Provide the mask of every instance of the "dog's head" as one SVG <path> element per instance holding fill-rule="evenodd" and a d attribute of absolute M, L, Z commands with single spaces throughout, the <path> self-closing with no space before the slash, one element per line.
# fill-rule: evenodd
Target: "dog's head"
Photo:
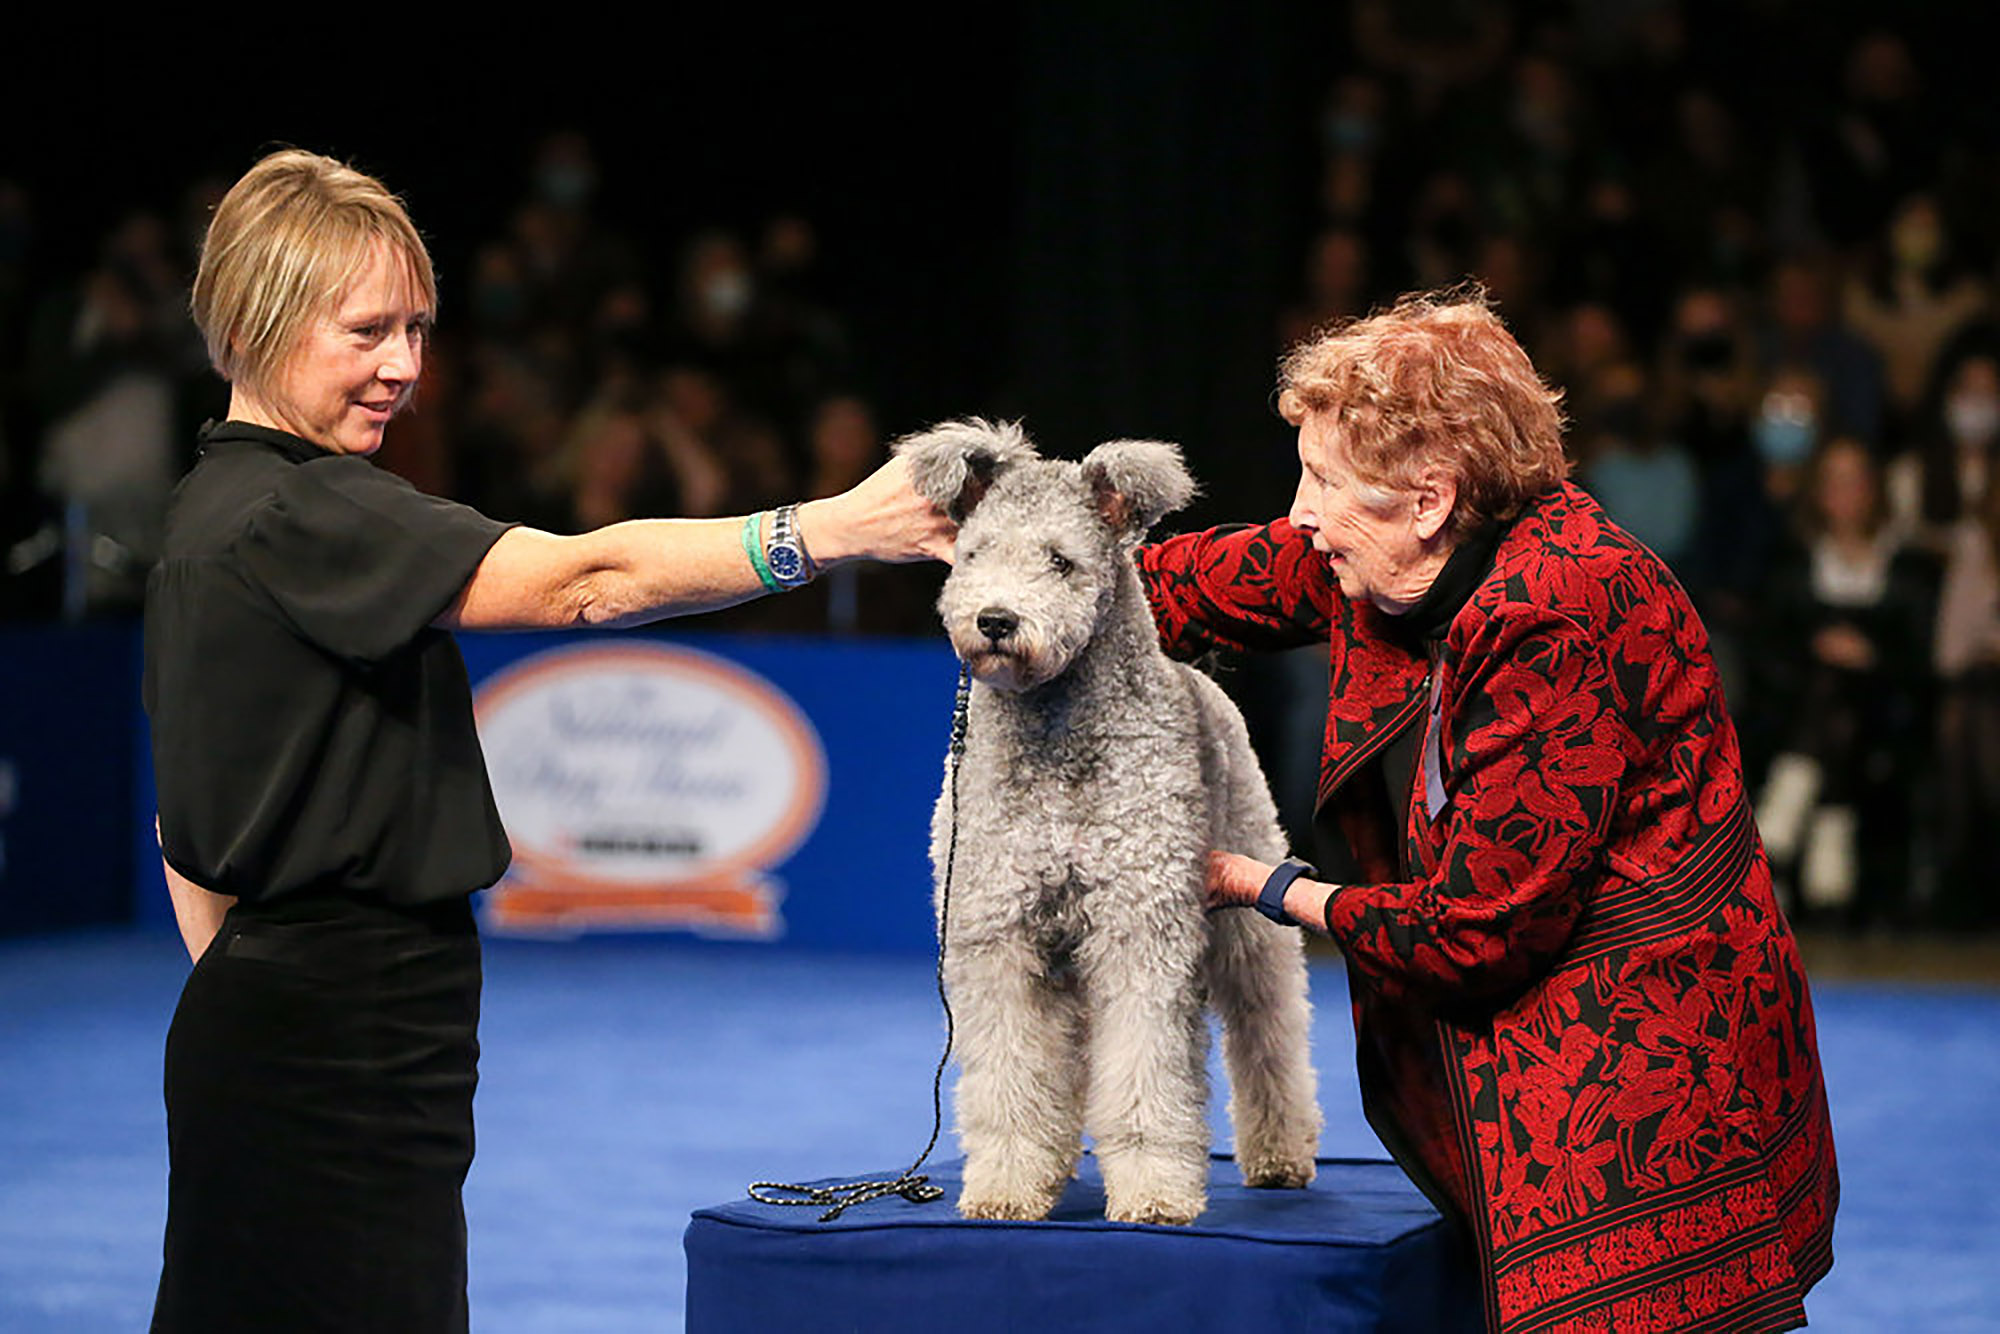
<path fill-rule="evenodd" d="M 938 605 L 954 650 L 980 680 L 1004 690 L 1028 690 L 1062 675 L 1090 641 L 1112 604 L 1135 545 L 1161 516 L 1189 502 L 1196 489 L 1175 445 L 1151 441 L 1114 441 L 1096 447 L 1081 463 L 1040 459 L 1017 424 L 968 419 L 943 424 L 897 442 L 897 452 L 910 458 L 917 490 L 961 521 L 955 563 Z"/>

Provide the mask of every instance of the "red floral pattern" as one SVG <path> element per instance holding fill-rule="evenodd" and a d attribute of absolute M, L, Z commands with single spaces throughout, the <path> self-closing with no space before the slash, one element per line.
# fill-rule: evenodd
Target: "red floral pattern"
<path fill-rule="evenodd" d="M 1666 567 L 1568 485 L 1534 503 L 1502 538 L 1489 573 L 1453 623 L 1434 664 L 1399 644 L 1379 610 L 1341 598 L 1324 562 L 1287 522 L 1177 537 L 1142 553 L 1141 568 L 1168 650 L 1271 649 L 1330 640 L 1331 695 L 1320 798 L 1346 831 L 1365 880 L 1336 891 L 1327 921 L 1352 973 L 1365 1105 L 1405 1165 L 1466 1216 L 1486 1271 L 1490 1326 L 1508 1334 L 1548 1330 L 1784 1329 L 1804 1322 L 1802 1295 L 1829 1267 L 1838 1181 L 1807 983 L 1747 808 L 1735 735 L 1700 621 Z M 1444 808 L 1430 820 L 1419 766 L 1406 829 L 1387 829 L 1376 766 L 1385 743 L 1425 711 L 1430 671 L 1440 674 Z M 1397 837 L 1418 878 L 1398 880 Z"/>

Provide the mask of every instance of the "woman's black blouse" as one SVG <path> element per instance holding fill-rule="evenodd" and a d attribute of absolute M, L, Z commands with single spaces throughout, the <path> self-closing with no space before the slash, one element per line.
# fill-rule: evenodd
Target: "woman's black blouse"
<path fill-rule="evenodd" d="M 197 884 L 250 902 L 307 893 L 350 893 L 411 905 L 460 896 L 497 880 L 510 858 L 475 731 L 469 682 L 454 640 L 433 626 L 506 527 L 467 507 L 428 496 L 358 456 L 335 455 L 288 433 L 233 421 L 205 428 L 198 463 L 173 494 L 161 562 L 151 574 L 146 599 L 144 701 L 150 718 L 163 847 L 168 862 Z"/>

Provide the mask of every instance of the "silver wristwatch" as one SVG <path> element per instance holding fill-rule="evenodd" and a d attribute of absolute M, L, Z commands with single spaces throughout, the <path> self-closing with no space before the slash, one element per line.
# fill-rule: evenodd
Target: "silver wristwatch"
<path fill-rule="evenodd" d="M 810 582 L 818 571 L 806 549 L 797 524 L 797 508 L 795 504 L 775 509 L 765 543 L 766 562 L 773 576 L 782 587 L 795 588 Z"/>

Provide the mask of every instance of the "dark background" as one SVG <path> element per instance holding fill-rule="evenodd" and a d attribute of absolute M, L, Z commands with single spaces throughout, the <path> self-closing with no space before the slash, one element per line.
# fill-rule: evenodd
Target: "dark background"
<path fill-rule="evenodd" d="M 1044 2 L 931 11 L 747 5 L 660 6 L 613 19 L 552 8 L 447 20 L 349 7 L 313 20 L 28 18 L 1 96 L 7 125 L 0 174 L 25 183 L 35 201 L 35 273 L 52 277 L 85 269 L 107 228 L 136 206 L 173 211 L 193 179 L 230 181 L 272 145 L 294 144 L 348 159 L 401 192 L 434 248 L 448 325 L 453 284 L 520 194 L 537 137 L 563 127 L 589 135 L 603 169 L 596 216 L 664 256 L 698 227 L 745 225 L 793 209 L 821 228 L 832 298 L 869 358 L 868 383 L 890 433 L 968 410 L 1025 416 L 1051 450 L 1072 455 L 1110 435 L 1164 435 L 1188 446 L 1211 498 L 1189 521 L 1270 512 L 1289 491 L 1287 444 L 1265 401 L 1274 373 L 1273 316 L 1296 286 L 1300 254 L 1315 225 L 1316 109 L 1336 73 L 1357 67 L 1349 3 Z M 1690 67 L 1756 122 L 1797 133 L 1836 86 L 1842 50 L 1886 15 L 1865 0 L 1683 0 Z M 1958 139 L 1990 148 L 1997 136 L 1982 5 L 1915 5 L 1892 19 L 1921 59 L 1927 96 Z M 1504 12 L 1517 41 L 1647 3 L 1492 3 L 1487 0 L 1416 0 L 1393 7 L 1414 31 Z M 1462 145 L 1416 144 L 1425 157 L 1452 156 Z"/>
<path fill-rule="evenodd" d="M 51 275 L 87 268 L 105 230 L 136 206 L 173 212 L 193 179 L 232 180 L 270 146 L 292 144 L 347 159 L 401 192 L 435 252 L 446 327 L 473 247 L 494 233 L 523 186 L 538 136 L 565 127 L 589 135 L 603 171 L 596 216 L 663 255 L 698 227 L 746 225 L 794 209 L 820 227 L 832 296 L 869 360 L 868 379 L 891 433 L 963 411 L 1025 415 L 1051 451 L 1073 455 L 1111 435 L 1164 435 L 1217 458 L 1276 439 L 1280 452 L 1260 509 L 1283 500 L 1290 463 L 1264 401 L 1272 376 L 1271 315 L 1290 284 L 1309 222 L 1314 110 L 1339 24 L 1335 8 L 1253 1 L 1225 6 L 1106 4 L 973 8 L 925 18 L 719 6 L 645 12 L 616 23 L 543 12 L 533 21 L 413 25 L 347 11 L 318 32 L 213 23 L 52 33 L 6 91 L 9 129 L 0 175 L 24 182 L 34 199 L 37 271 Z M 1238 473 L 1208 483 L 1251 501 Z"/>

